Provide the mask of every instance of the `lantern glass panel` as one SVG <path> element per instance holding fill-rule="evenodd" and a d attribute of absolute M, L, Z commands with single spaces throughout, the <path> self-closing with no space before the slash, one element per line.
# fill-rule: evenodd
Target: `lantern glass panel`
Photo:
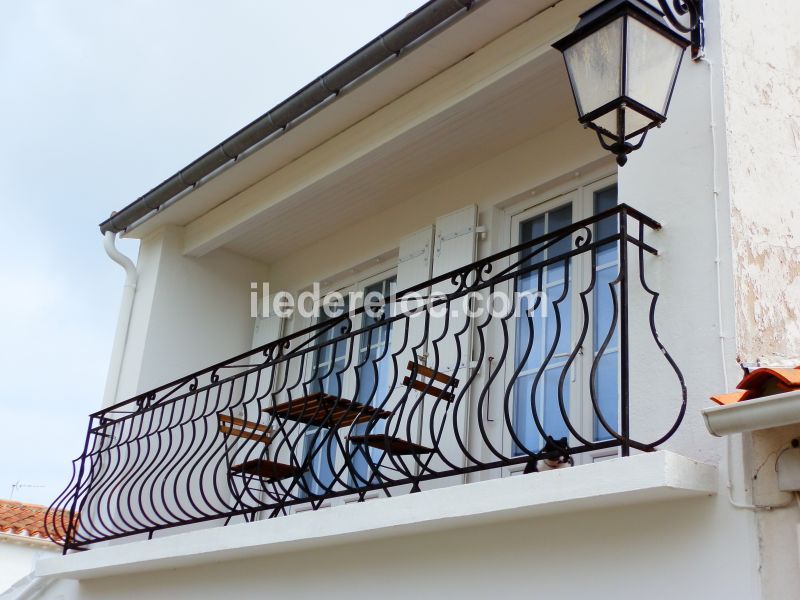
<path fill-rule="evenodd" d="M 639 132 L 650 125 L 651 121 L 649 118 L 630 108 L 623 109 L 624 115 L 624 131 L 626 139 Z M 593 120 L 594 124 L 616 137 L 619 135 L 617 120 L 618 111 L 614 110 Z"/>
<path fill-rule="evenodd" d="M 673 41 L 634 18 L 629 18 L 627 29 L 627 72 L 626 90 L 628 96 L 665 117 L 675 75 L 680 63 L 684 49 Z"/>
<path fill-rule="evenodd" d="M 581 117 L 619 97 L 621 92 L 623 18 L 619 18 L 565 50 L 564 55 L 579 113 Z"/>
<path fill-rule="evenodd" d="M 618 127 L 617 120 L 617 110 L 613 110 L 600 116 L 593 121 L 595 125 L 616 136 Z"/>
<path fill-rule="evenodd" d="M 653 122 L 650 118 L 643 115 L 635 110 L 629 108 L 625 110 L 626 124 L 625 130 L 626 138 L 636 134 L 648 126 Z"/>

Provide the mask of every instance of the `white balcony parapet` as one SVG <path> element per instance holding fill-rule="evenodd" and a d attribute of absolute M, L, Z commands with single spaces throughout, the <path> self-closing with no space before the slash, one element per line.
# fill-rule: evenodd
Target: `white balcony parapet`
<path fill-rule="evenodd" d="M 283 518 L 191 531 L 148 540 L 117 544 L 39 561 L 35 573 L 39 577 L 81 579 L 192 566 L 273 554 L 293 552 L 400 536 L 452 529 L 520 519 L 532 519 L 574 511 L 605 509 L 650 502 L 697 498 L 717 494 L 717 468 L 665 450 L 575 467 L 485 481 L 295 514 Z"/>

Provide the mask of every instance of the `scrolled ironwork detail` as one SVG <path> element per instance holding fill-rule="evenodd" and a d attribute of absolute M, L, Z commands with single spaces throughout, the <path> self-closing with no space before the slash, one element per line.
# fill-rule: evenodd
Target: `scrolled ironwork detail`
<path fill-rule="evenodd" d="M 696 60 L 704 56 L 705 35 L 704 26 L 704 15 L 703 0 L 658 0 L 659 5 L 670 24 L 679 32 L 690 34 L 692 45 L 692 55 Z"/>
<path fill-rule="evenodd" d="M 308 507 L 315 510 L 334 499 L 365 500 L 367 494 L 389 496 L 425 490 L 439 481 L 463 482 L 471 472 L 519 469 L 527 473 L 591 461 L 592 453 L 650 451 L 674 435 L 686 412 L 686 388 L 683 377 L 656 330 L 655 312 L 658 295 L 644 279 L 645 255 L 657 253 L 645 240 L 645 233 L 659 224 L 626 205 L 622 205 L 436 277 L 385 299 L 383 315 L 367 319 L 366 306 L 321 322 L 90 415 L 83 451 L 73 464 L 71 479 L 45 515 L 48 535 L 67 550 L 85 549 L 96 543 L 198 523 L 231 523 L 277 517 Z M 662 384 L 641 399 L 632 398 L 628 352 L 629 324 L 637 316 L 637 354 L 644 339 L 678 379 L 675 393 Z M 473 314 L 472 302 L 490 298 L 499 290 L 510 292 L 510 306 L 496 313 Z M 616 390 L 601 389 L 600 372 L 609 361 L 619 378 Z M 630 411 L 640 411 L 635 424 L 647 423 L 659 401 L 666 421 L 635 430 Z M 419 309 L 409 314 L 394 309 L 412 296 L 426 296 Z M 616 232 L 599 238 L 598 224 L 616 222 Z M 608 300 L 605 313 L 593 305 L 603 293 Z M 638 266 L 629 264 L 629 250 L 639 255 Z M 636 292 L 640 301 L 631 305 L 628 297 Z"/>
<path fill-rule="evenodd" d="M 577 249 L 583 248 L 592 242 L 592 232 L 591 228 L 587 226 L 588 227 L 584 227 L 580 233 L 576 234 L 574 242 L 574 247 Z"/>

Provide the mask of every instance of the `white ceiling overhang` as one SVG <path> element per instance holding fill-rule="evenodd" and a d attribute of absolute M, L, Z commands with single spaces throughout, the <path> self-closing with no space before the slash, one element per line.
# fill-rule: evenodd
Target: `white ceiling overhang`
<path fill-rule="evenodd" d="M 128 231 L 130 237 L 142 238 L 166 224 L 185 226 L 185 253 L 198 256 L 221 246 L 268 262 L 332 233 L 341 226 L 379 211 L 400 197 L 408 197 L 574 117 L 570 92 L 560 55 L 549 44 L 574 26 L 578 13 L 592 3 L 588 0 L 563 0 L 551 9 L 543 0 L 493 1 L 482 4 L 467 16 L 374 75 L 247 157 L 216 175 L 165 210 Z"/>

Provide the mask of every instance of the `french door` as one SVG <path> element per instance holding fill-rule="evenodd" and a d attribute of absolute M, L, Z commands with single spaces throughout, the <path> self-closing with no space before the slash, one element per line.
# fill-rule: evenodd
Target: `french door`
<path fill-rule="evenodd" d="M 599 246 L 595 252 L 585 252 L 571 257 L 565 256 L 575 245 L 579 231 L 526 250 L 524 267 L 545 262 L 545 266 L 518 277 L 515 284 L 520 304 L 513 333 L 514 360 L 506 366 L 507 381 L 514 381 L 511 393 L 511 426 L 507 429 L 505 442 L 512 456 L 541 451 L 549 439 L 572 446 L 581 444 L 577 434 L 593 443 L 611 439 L 593 407 L 591 391 L 606 422 L 616 429 L 619 415 L 619 368 L 618 327 L 614 326 L 616 280 L 619 273 L 618 245 L 615 240 Z M 554 198 L 513 217 L 511 241 L 514 245 L 529 242 L 617 205 L 617 187 L 612 180 L 603 180 Z M 616 216 L 594 225 L 593 240 L 598 241 L 615 234 L 617 229 Z M 588 452 L 582 460 L 590 461 L 617 454 L 609 450 Z M 581 299 L 582 294 L 588 300 L 588 316 L 584 315 Z M 583 342 L 571 364 L 569 360 L 583 334 Z"/>
<path fill-rule="evenodd" d="M 392 411 L 400 401 L 406 403 L 403 411 L 393 412 L 393 419 L 354 425 L 343 440 L 351 435 L 386 434 L 394 438 L 436 448 L 437 454 L 418 457 L 404 457 L 396 464 L 380 449 L 346 443 L 346 456 L 336 456 L 337 471 L 345 468 L 344 479 L 355 488 L 373 482 L 377 466 L 386 477 L 399 478 L 409 475 L 450 470 L 453 465 L 462 466 L 465 459 L 452 426 L 453 421 L 459 423 L 458 431 L 462 436 L 468 427 L 469 400 L 467 395 L 455 402 L 437 401 L 435 397 L 408 390 L 402 383 L 410 362 L 431 368 L 442 374 L 466 381 L 471 364 L 471 327 L 466 315 L 453 306 L 446 317 L 422 314 L 395 322 L 396 333 L 390 324 L 373 327 L 345 341 L 329 345 L 325 352 L 321 351 L 313 362 L 321 383 L 318 390 L 369 405 Z M 360 291 L 365 299 L 371 293 L 386 297 L 475 260 L 477 208 L 471 205 L 436 219 L 435 224 L 401 239 L 397 272 L 385 273 L 359 282 L 343 291 Z M 321 484 L 333 482 L 334 472 L 310 460 L 311 471 L 307 476 L 309 487 L 316 494 Z M 354 317 L 353 331 L 376 324 L 376 317 L 365 311 Z M 337 448 L 320 451 L 311 432 L 305 446 L 313 456 L 324 454 L 333 458 Z M 463 482 L 462 476 L 425 482 L 425 489 Z M 425 293 L 443 294 L 450 292 L 452 284 L 448 281 Z M 390 317 L 397 308 L 388 304 L 385 309 Z M 329 381 L 334 372 L 338 372 L 338 382 Z M 398 373 L 393 373 L 393 364 L 397 365 Z M 333 372 L 323 370 L 332 365 Z"/>
<path fill-rule="evenodd" d="M 351 315 L 339 326 L 330 327 L 313 342 L 320 347 L 313 355 L 308 367 L 311 393 L 320 392 L 347 400 L 355 400 L 365 405 L 378 406 L 384 401 L 389 391 L 391 356 L 391 323 L 371 328 L 356 336 L 336 341 L 345 329 L 358 330 L 378 323 L 379 312 L 366 310 L 356 315 Z M 303 478 L 305 487 L 311 495 L 320 495 L 330 488 L 338 474 L 352 486 L 364 485 L 371 480 L 369 458 L 375 463 L 380 459 L 379 452 L 346 443 L 344 457 L 336 437 L 336 433 L 324 427 L 309 427 L 304 431 L 303 457 L 308 466 Z M 396 274 L 391 270 L 338 289 L 345 299 L 344 305 L 334 314 L 323 313 L 316 321 L 320 326 L 349 312 L 348 294 L 358 291 L 361 302 L 376 296 L 387 298 L 395 292 Z M 382 433 L 382 422 L 352 426 L 349 435 L 364 434 L 369 425 L 371 433 Z M 382 310 L 392 310 L 389 305 Z"/>

